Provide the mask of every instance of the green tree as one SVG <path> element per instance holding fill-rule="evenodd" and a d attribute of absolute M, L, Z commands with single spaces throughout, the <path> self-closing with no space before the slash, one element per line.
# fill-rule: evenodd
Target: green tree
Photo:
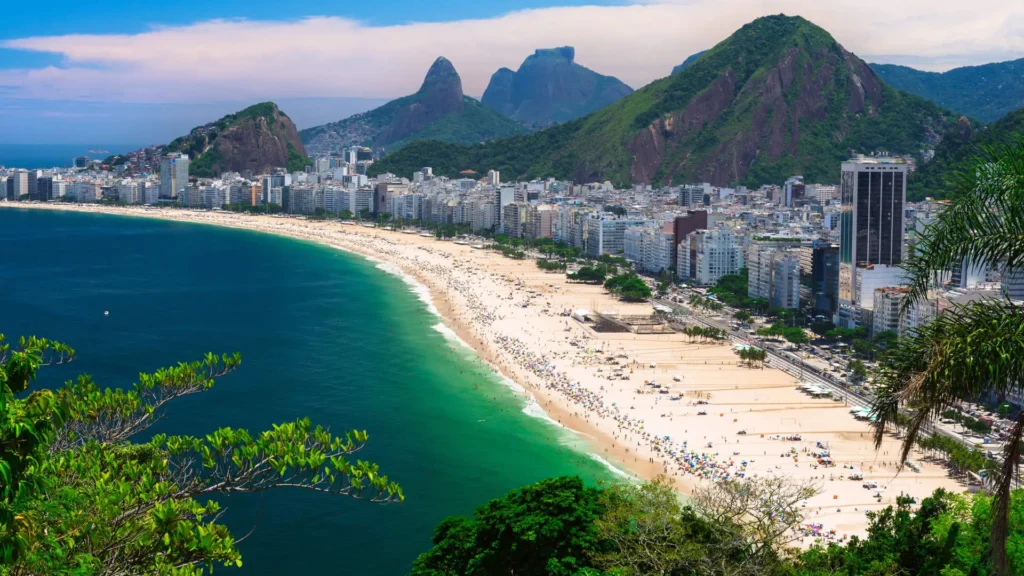
<path fill-rule="evenodd" d="M 472 518 L 457 517 L 444 520 L 435 531 L 432 548 L 418 557 L 411 572 L 415 576 L 465 576 L 503 574 L 530 576 L 555 575 L 567 576 L 575 574 L 587 566 L 586 555 L 597 542 L 598 532 L 596 521 L 602 510 L 599 489 L 585 486 L 579 477 L 562 477 L 545 480 L 513 491 L 478 508 Z"/>
<path fill-rule="evenodd" d="M 158 434 L 139 444 L 131 440 L 162 416 L 167 404 L 178 397 L 210 391 L 216 379 L 239 368 L 240 355 L 214 356 L 141 375 L 132 390 L 102 389 L 85 375 L 56 389 L 33 389 L 38 372 L 44 366 L 72 361 L 76 354 L 70 346 L 40 338 L 22 338 L 13 346 L 0 334 L 0 565 L 4 574 L 158 574 L 195 575 L 216 564 L 242 565 L 235 538 L 219 521 L 224 511 L 209 497 L 219 493 L 260 492 L 282 487 L 293 487 L 381 502 L 403 500 L 401 489 L 382 474 L 375 464 L 347 459 L 366 444 L 366 432 L 353 431 L 340 438 L 304 419 L 274 426 L 272 430 L 253 435 L 242 429 L 220 428 L 203 437 Z"/>
<path fill-rule="evenodd" d="M 904 340 L 889 354 L 881 375 L 881 384 L 873 409 L 877 417 L 875 439 L 880 447 L 886 425 L 896 421 L 906 403 L 917 408 L 904 437 L 904 455 L 911 449 L 922 427 L 959 401 L 988 393 L 1001 397 L 1024 393 L 1024 310 L 1007 298 L 990 298 L 954 306 Z M 986 148 L 954 177 L 955 200 L 923 232 L 906 266 L 910 290 L 902 305 L 904 313 L 925 299 L 938 274 L 966 262 L 1003 266 L 1008 271 L 1024 270 L 1024 138 L 1018 138 L 1012 145 Z M 1021 461 L 1020 445 L 1024 434 L 1024 417 L 1019 417 L 1012 427 L 1003 455 L 1004 466 L 996 476 L 991 542 L 995 574 L 1008 575 L 1007 546 L 1010 489 Z"/>
<path fill-rule="evenodd" d="M 614 485 L 604 492 L 605 511 L 596 521 L 600 543 L 592 552 L 593 564 L 607 574 L 630 576 L 706 573 L 706 567 L 720 557 L 721 533 L 698 515 L 692 508 L 682 506 L 678 495 L 667 482 L 657 479 L 653 482 L 638 485 L 622 483 Z M 743 555 L 731 551 L 735 561 Z"/>
<path fill-rule="evenodd" d="M 628 272 L 612 277 L 605 281 L 604 286 L 608 291 L 626 301 L 636 302 L 643 301 L 651 297 L 651 290 L 643 280 L 633 272 Z"/>
<path fill-rule="evenodd" d="M 863 382 L 867 377 L 868 373 L 865 365 L 860 359 L 851 359 L 848 364 L 848 368 L 850 371 L 854 382 Z"/>
<path fill-rule="evenodd" d="M 791 343 L 799 345 L 808 343 L 810 339 L 802 328 L 794 327 L 786 328 L 783 332 L 783 337 Z"/>

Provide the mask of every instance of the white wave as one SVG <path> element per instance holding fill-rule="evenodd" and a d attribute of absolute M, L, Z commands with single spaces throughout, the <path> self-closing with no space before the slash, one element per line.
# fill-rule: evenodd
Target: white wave
<path fill-rule="evenodd" d="M 604 466 L 615 475 L 636 481 L 634 476 L 617 467 L 597 454 L 579 446 L 580 442 L 585 434 L 562 424 L 549 416 L 532 395 L 523 386 L 504 375 L 493 366 L 489 364 L 492 370 L 502 384 L 520 396 L 528 396 L 522 411 L 525 415 L 543 420 L 563 432 L 560 443 L 572 449 L 585 454 Z M 401 270 L 397 265 L 371 257 L 366 258 L 376 263 L 376 268 L 399 278 L 409 286 L 411 290 L 426 306 L 429 312 L 442 319 L 439 311 L 433 304 L 429 288 Z M 467 349 L 473 350 L 471 346 L 463 340 L 450 328 L 441 321 L 431 326 L 448 340 L 456 342 Z"/>
<path fill-rule="evenodd" d="M 462 346 L 468 350 L 473 351 L 472 347 L 458 336 L 457 333 L 442 322 L 439 322 L 431 327 L 442 334 L 446 340 L 455 342 Z"/>
<path fill-rule="evenodd" d="M 591 452 L 588 456 L 603 465 L 614 474 L 621 477 L 631 480 L 638 481 L 638 478 L 616 466 L 607 460 L 596 454 Z"/>
<path fill-rule="evenodd" d="M 411 290 L 426 306 L 429 312 L 436 316 L 441 317 L 439 310 L 434 306 L 430 292 L 428 287 L 424 285 L 411 276 L 405 273 L 397 266 L 391 263 L 381 261 L 371 258 L 371 260 L 377 262 L 376 268 L 400 278 L 409 286 Z"/>

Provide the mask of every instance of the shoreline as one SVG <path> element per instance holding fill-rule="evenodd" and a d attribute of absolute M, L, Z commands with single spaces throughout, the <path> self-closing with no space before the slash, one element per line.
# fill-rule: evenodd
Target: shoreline
<path fill-rule="evenodd" d="M 98 213 L 215 225 L 283 236 L 316 243 L 365 258 L 383 272 L 397 276 L 424 300 L 420 285 L 429 293 L 429 311 L 498 376 L 520 388 L 527 404 L 523 412 L 559 425 L 584 442 L 589 456 L 646 481 L 666 474 L 681 494 L 689 494 L 700 482 L 772 474 L 817 482 L 823 491 L 806 502 L 807 523 L 822 524 L 829 541 L 866 533 L 866 511 L 894 503 L 897 495 L 905 492 L 920 499 L 939 487 L 964 491 L 943 469 L 915 451 L 912 458 L 921 464 L 919 473 L 896 473 L 898 440 L 888 437 L 879 451 L 873 450 L 868 425 L 853 419 L 846 407 L 829 400 L 811 400 L 796 389 L 797 380 L 776 369 L 753 370 L 739 365 L 729 345 L 698 343 L 678 334 L 599 333 L 565 316 L 565 311 L 578 309 L 644 315 L 652 313 L 651 304 L 626 304 L 613 299 L 599 287 L 567 283 L 563 277 L 539 271 L 531 260 L 518 261 L 466 246 L 410 234 L 329 221 L 317 221 L 222 212 L 88 205 L 0 203 L 0 207 Z M 848 469 L 878 483 L 878 494 L 846 479 Z M 639 382 L 654 381 L 680 395 L 678 402 L 659 395 Z M 821 466 L 814 454 L 826 449 L 842 468 Z M 797 545 L 810 546 L 821 533 L 812 528 Z M 529 414 L 535 403 L 543 416 Z M 796 442 L 787 439 L 795 434 L 806 437 Z"/>

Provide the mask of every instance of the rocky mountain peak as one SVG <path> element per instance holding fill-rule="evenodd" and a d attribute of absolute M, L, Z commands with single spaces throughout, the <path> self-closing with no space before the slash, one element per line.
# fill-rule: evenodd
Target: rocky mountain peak
<path fill-rule="evenodd" d="M 461 96 L 461 80 L 453 64 L 446 58 L 442 56 L 436 59 L 430 67 L 421 86 L 421 91 L 428 89 L 431 85 L 440 84 L 457 84 Z"/>
<path fill-rule="evenodd" d="M 482 99 L 483 103 L 500 112 L 517 120 L 540 126 L 569 121 L 606 106 L 632 92 L 630 88 L 615 78 L 599 74 L 574 62 L 575 49 L 569 45 L 557 48 L 538 49 L 523 61 L 518 70 L 514 72 L 506 68 L 499 69 L 492 77 Z"/>
<path fill-rule="evenodd" d="M 561 47 L 548 49 L 536 49 L 533 55 L 533 58 L 548 58 L 565 60 L 566 62 L 571 63 L 574 61 L 575 49 L 571 46 L 565 46 Z"/>

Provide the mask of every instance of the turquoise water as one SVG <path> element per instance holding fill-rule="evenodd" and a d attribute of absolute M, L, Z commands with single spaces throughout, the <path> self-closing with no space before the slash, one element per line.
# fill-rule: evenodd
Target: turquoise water
<path fill-rule="evenodd" d="M 221 380 L 211 392 L 177 400 L 152 432 L 203 434 L 221 425 L 259 429 L 304 415 L 335 430 L 367 429 L 371 441 L 361 457 L 375 461 L 406 490 L 406 504 L 380 506 L 297 491 L 272 491 L 265 498 L 262 519 L 253 535 L 241 544 L 244 568 L 219 572 L 253 574 L 405 574 L 416 554 L 429 547 L 433 526 L 446 515 L 470 513 L 474 507 L 517 486 L 559 474 L 579 474 L 592 482 L 611 477 L 606 468 L 572 446 L 579 441 L 545 421 L 522 413 L 525 403 L 468 352 L 433 327 L 439 322 L 406 283 L 360 258 L 312 244 L 257 233 L 190 224 L 103 215 L 0 209 L 0 331 L 9 336 L 35 334 L 68 342 L 80 352 L 72 365 L 45 369 L 39 382 L 54 386 L 84 371 L 105 386 L 129 386 L 139 373 L 213 352 L 241 351 L 242 370 Z M 259 496 L 226 497 L 227 522 L 237 536 L 247 533 L 259 516 Z"/>

